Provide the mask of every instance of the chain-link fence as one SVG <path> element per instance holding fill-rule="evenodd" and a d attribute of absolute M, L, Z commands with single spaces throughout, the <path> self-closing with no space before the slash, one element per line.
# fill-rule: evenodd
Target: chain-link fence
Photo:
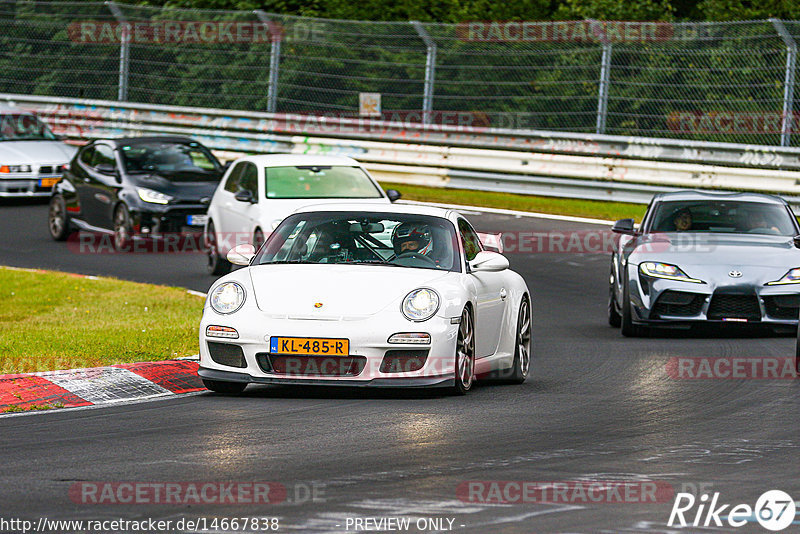
<path fill-rule="evenodd" d="M 456 24 L 345 21 L 294 17 L 260 12 L 192 10 L 97 2 L 59 2 L 0 0 L 0 92 L 4 92 L 347 117 L 359 117 L 361 93 L 380 93 L 380 113 L 385 120 L 679 138 L 763 144 L 800 146 L 800 135 L 790 135 L 796 130 L 798 105 L 794 89 L 800 22 L 771 20 L 727 23 L 509 22 L 475 22 Z"/>

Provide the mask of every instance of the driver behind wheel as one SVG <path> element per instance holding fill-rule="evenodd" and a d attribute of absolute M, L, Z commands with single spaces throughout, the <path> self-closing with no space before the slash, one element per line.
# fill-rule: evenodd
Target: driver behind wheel
<path fill-rule="evenodd" d="M 432 246 L 432 238 L 431 231 L 428 225 L 424 224 L 406 223 L 401 223 L 394 228 L 392 236 L 392 240 L 395 256 L 412 253 L 427 255 L 431 252 Z"/>

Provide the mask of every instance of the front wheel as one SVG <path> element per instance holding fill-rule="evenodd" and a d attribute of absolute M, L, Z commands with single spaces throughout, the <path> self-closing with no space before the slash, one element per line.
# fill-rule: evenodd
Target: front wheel
<path fill-rule="evenodd" d="M 239 382 L 231 382 L 203 379 L 202 379 L 203 385 L 209 390 L 217 393 L 226 394 L 237 394 L 242 393 L 247 386 L 247 383 Z"/>
<path fill-rule="evenodd" d="M 227 259 L 220 256 L 218 248 L 216 231 L 213 222 L 209 221 L 205 237 L 207 260 L 206 269 L 209 275 L 220 276 L 226 274 L 231 271 L 231 263 Z"/>
<path fill-rule="evenodd" d="M 632 318 L 631 303 L 629 295 L 628 281 L 626 279 L 624 283 L 622 307 L 621 330 L 622 335 L 626 337 L 639 337 L 643 335 L 644 330 L 642 326 L 634 324 Z"/>
<path fill-rule="evenodd" d="M 616 285 L 612 267 L 609 279 L 608 313 L 608 322 L 611 327 L 618 328 L 621 326 L 622 319 L 617 304 L 615 294 L 615 287 Z"/>
<path fill-rule="evenodd" d="M 514 363 L 509 382 L 516 384 L 522 384 L 526 379 L 530 372 L 531 356 L 531 313 L 530 304 L 526 296 L 524 297 L 520 305 L 518 317 Z"/>
<path fill-rule="evenodd" d="M 50 202 L 48 220 L 48 226 L 51 237 L 56 241 L 62 241 L 66 240 L 69 234 L 70 219 L 67 213 L 65 201 L 61 193 L 53 196 Z"/>
<path fill-rule="evenodd" d="M 114 248 L 118 251 L 123 251 L 129 249 L 133 241 L 133 227 L 128 209 L 124 204 L 120 204 L 115 211 L 114 220 L 114 240 L 113 238 Z"/>
<path fill-rule="evenodd" d="M 462 313 L 456 342 L 455 361 L 455 372 L 453 392 L 459 395 L 464 395 L 470 390 L 474 382 L 475 349 L 474 334 L 474 325 L 470 308 L 466 307 Z"/>

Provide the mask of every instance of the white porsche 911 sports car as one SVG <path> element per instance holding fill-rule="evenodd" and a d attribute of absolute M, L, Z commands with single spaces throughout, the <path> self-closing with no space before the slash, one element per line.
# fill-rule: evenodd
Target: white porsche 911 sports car
<path fill-rule="evenodd" d="M 367 206 L 351 204 L 310 206 L 298 210 L 281 223 L 257 252 L 251 244 L 238 245 L 227 254 L 230 262 L 247 266 L 218 279 L 208 294 L 200 327 L 200 376 L 208 389 L 224 393 L 240 393 L 248 383 L 426 387 L 450 387 L 454 393 L 466 394 L 477 377 L 489 376 L 521 384 L 529 374 L 531 359 L 531 297 L 523 277 L 510 270 L 508 260 L 499 253 L 486 250 L 469 222 L 456 211 L 429 207 L 386 205 Z"/>

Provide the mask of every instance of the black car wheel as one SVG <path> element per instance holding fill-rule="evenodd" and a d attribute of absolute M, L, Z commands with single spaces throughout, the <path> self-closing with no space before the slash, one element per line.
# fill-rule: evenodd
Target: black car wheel
<path fill-rule="evenodd" d="M 264 242 L 265 240 L 264 234 L 260 228 L 257 228 L 254 233 L 253 244 L 256 250 L 258 250 Z"/>
<path fill-rule="evenodd" d="M 609 278 L 608 316 L 608 322 L 610 326 L 617 328 L 621 327 L 622 318 L 619 311 L 615 296 L 615 289 L 616 283 L 613 268 L 613 264 L 612 266 Z"/>
<path fill-rule="evenodd" d="M 203 385 L 209 390 L 217 393 L 226 394 L 241 394 L 247 386 L 247 383 L 239 382 L 229 382 L 205 379 L 202 379 Z"/>
<path fill-rule="evenodd" d="M 628 281 L 626 279 L 623 283 L 622 313 L 621 324 L 621 332 L 624 337 L 639 337 L 643 335 L 644 331 L 642 326 L 633 323 L 632 317 L 631 304 L 629 293 Z"/>
<path fill-rule="evenodd" d="M 129 250 L 133 240 L 133 226 L 128 208 L 124 204 L 120 204 L 115 210 L 114 219 L 114 246 L 117 251 L 124 251 Z"/>
<path fill-rule="evenodd" d="M 231 269 L 231 265 L 226 258 L 221 257 L 218 250 L 215 227 L 212 221 L 209 221 L 207 231 L 205 236 L 207 260 L 206 271 L 211 275 L 220 276 L 228 273 Z"/>
<path fill-rule="evenodd" d="M 50 202 L 48 218 L 48 226 L 51 237 L 57 241 L 62 241 L 66 240 L 69 234 L 70 226 L 70 220 L 66 208 L 65 201 L 62 195 L 58 194 L 52 197 Z"/>
<path fill-rule="evenodd" d="M 475 348 L 474 331 L 474 325 L 470 308 L 466 307 L 463 312 L 460 321 L 456 343 L 454 374 L 455 374 L 453 392 L 459 395 L 463 395 L 467 393 L 473 385 L 474 379 Z"/>

